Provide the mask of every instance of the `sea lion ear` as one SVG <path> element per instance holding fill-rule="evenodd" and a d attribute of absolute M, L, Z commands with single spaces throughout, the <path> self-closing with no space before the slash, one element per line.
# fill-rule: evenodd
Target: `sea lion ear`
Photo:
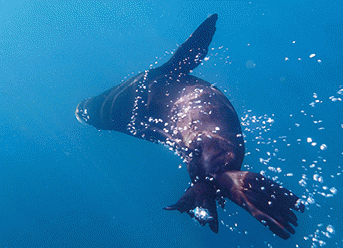
<path fill-rule="evenodd" d="M 213 14 L 206 19 L 175 52 L 171 59 L 161 66 L 155 69 L 162 73 L 166 74 L 175 73 L 179 74 L 182 73 L 187 74 L 194 69 L 200 64 L 207 54 L 209 46 L 211 42 L 216 29 L 215 25 L 218 18 L 218 14 Z"/>
<path fill-rule="evenodd" d="M 295 232 L 290 223 L 294 226 L 297 226 L 297 216 L 290 210 L 293 209 L 303 212 L 305 207 L 298 197 L 280 185 L 272 181 L 257 173 L 242 171 L 229 171 L 222 174 L 218 178 L 218 182 L 220 190 L 223 196 L 229 198 L 229 199 L 245 209 L 264 225 L 269 227 L 272 232 L 284 239 L 288 239 L 291 235 L 288 233 L 294 234 Z"/>
<path fill-rule="evenodd" d="M 167 207 L 163 210 L 177 210 L 181 212 L 181 213 L 186 212 L 193 218 L 193 217 L 203 226 L 209 224 L 210 228 L 213 232 L 217 233 L 219 228 L 218 220 L 218 216 L 216 208 L 216 192 L 212 187 L 205 183 L 199 183 L 196 183 L 187 189 L 187 190 L 177 203 Z"/>

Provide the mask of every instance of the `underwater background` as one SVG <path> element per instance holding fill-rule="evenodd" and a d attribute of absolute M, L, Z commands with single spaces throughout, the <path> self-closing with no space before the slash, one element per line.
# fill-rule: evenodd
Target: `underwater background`
<path fill-rule="evenodd" d="M 185 1 L 178 0 L 124 1 L 32 1 L 0 0 L 0 248 L 23 247 L 188 247 L 343 247 L 342 219 L 343 215 L 343 175 L 343 68 L 343 4 L 340 0 L 318 1 L 311 0 L 257 1 Z M 241 119 L 246 142 L 246 155 L 242 169 L 261 173 L 290 189 L 307 204 L 304 214 L 296 213 L 299 219 L 296 234 L 286 241 L 274 235 L 245 211 L 228 201 L 224 210 L 218 209 L 220 225 L 218 234 L 212 233 L 208 227 L 202 227 L 185 213 L 165 211 L 161 208 L 174 204 L 189 185 L 189 176 L 180 158 L 164 147 L 117 132 L 100 131 L 79 123 L 74 116 L 76 105 L 86 97 L 97 95 L 137 73 L 162 64 L 170 58 L 171 54 L 209 15 L 218 12 L 217 30 L 203 65 L 194 70 L 193 74 L 214 84 L 226 94 L 236 109 Z"/>

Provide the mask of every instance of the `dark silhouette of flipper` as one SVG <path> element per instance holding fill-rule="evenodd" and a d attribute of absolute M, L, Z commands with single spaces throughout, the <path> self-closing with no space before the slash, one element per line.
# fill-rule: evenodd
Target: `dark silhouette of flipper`
<path fill-rule="evenodd" d="M 291 235 L 288 233 L 294 234 L 295 232 L 293 228 L 290 224 L 297 227 L 297 218 L 291 209 L 303 212 L 305 207 L 298 197 L 280 185 L 272 181 L 257 173 L 242 171 L 228 171 L 218 176 L 218 185 L 223 196 L 229 199 L 249 212 L 259 221 L 266 226 L 268 226 L 270 230 L 278 236 L 284 239 L 288 239 Z"/>
<path fill-rule="evenodd" d="M 213 187 L 209 186 L 207 183 L 203 183 L 199 182 L 188 188 L 187 190 L 177 203 L 163 209 L 168 210 L 177 210 L 181 212 L 181 213 L 186 212 L 193 218 L 197 219 L 201 225 L 206 225 L 204 224 L 209 223 L 210 228 L 213 232 L 217 233 L 219 228 L 218 221 L 218 216 L 216 208 L 216 193 Z"/>
<path fill-rule="evenodd" d="M 218 14 L 213 14 L 205 20 L 175 52 L 171 59 L 161 66 L 155 69 L 160 73 L 168 74 L 173 73 L 182 73 L 186 74 L 197 67 L 205 57 L 207 54 L 209 46 L 211 42 L 216 29 L 215 25 L 218 18 Z"/>

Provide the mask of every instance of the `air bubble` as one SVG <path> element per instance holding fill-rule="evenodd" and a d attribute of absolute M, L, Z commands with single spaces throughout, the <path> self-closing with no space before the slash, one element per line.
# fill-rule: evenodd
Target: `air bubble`
<path fill-rule="evenodd" d="M 333 226 L 332 225 L 328 225 L 326 228 L 326 229 L 329 233 L 334 234 L 335 232 L 335 230 Z"/>
<path fill-rule="evenodd" d="M 299 182 L 299 183 L 302 187 L 306 187 L 307 183 L 304 179 L 301 179 Z"/>
<path fill-rule="evenodd" d="M 322 144 L 320 147 L 321 150 L 326 150 L 327 149 L 327 145 L 326 144 Z"/>
<path fill-rule="evenodd" d="M 331 187 L 333 188 L 330 188 L 330 192 L 333 194 L 336 194 L 337 193 L 337 189 L 335 187 Z"/>
<path fill-rule="evenodd" d="M 310 204 L 314 204 L 315 202 L 314 198 L 310 196 L 307 198 L 307 202 Z"/>
<path fill-rule="evenodd" d="M 314 174 L 313 177 L 314 180 L 319 182 L 322 183 L 323 183 L 323 179 L 322 176 L 317 175 L 319 174 Z"/>

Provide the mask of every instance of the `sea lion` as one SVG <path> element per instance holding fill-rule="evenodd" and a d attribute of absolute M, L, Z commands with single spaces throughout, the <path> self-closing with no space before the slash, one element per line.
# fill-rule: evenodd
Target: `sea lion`
<path fill-rule="evenodd" d="M 202 62 L 206 55 L 216 29 L 215 25 L 218 18 L 218 14 L 213 14 L 206 19 L 176 51 L 169 61 L 159 67 L 141 73 L 97 96 L 86 99 L 78 104 L 75 114 L 77 119 L 93 126 L 98 129 L 119 131 L 135 137 L 169 146 L 173 150 L 184 159 L 191 179 L 191 185 L 177 203 L 164 209 L 169 210 L 176 210 L 187 213 L 199 221 L 202 226 L 208 223 L 212 231 L 217 233 L 219 227 L 216 200 L 223 208 L 225 202 L 224 198 L 228 198 L 249 212 L 259 221 L 277 235 L 284 239 L 289 238 L 295 232 L 291 224 L 297 227 L 297 217 L 290 209 L 304 212 L 304 205 L 296 195 L 274 182 L 257 173 L 245 171 L 240 171 L 245 152 L 244 143 L 240 122 L 236 112 L 232 105 L 225 95 L 212 84 L 189 74 L 194 69 Z"/>

